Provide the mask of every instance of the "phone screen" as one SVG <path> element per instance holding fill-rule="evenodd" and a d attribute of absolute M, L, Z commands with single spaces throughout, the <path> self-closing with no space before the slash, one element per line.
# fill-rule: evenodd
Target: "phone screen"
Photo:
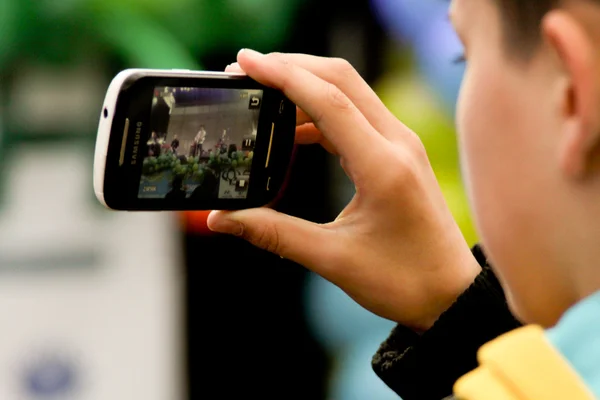
<path fill-rule="evenodd" d="M 154 88 L 150 118 L 151 135 L 146 143 L 138 194 L 138 198 L 175 200 L 188 198 L 195 199 L 245 199 L 248 193 L 260 111 L 263 94 L 263 90 L 159 86 Z"/>

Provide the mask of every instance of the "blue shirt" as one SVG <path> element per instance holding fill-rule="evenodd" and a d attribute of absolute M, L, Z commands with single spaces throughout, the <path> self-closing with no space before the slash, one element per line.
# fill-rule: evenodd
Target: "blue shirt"
<path fill-rule="evenodd" d="M 555 327 L 546 331 L 547 337 L 559 352 L 567 359 L 595 396 L 600 399 L 600 291 L 578 303 L 566 312 Z"/>

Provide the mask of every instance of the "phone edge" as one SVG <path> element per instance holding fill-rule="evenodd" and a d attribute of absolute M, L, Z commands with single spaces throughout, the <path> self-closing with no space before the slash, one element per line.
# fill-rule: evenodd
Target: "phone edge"
<path fill-rule="evenodd" d="M 234 79 L 238 78 L 247 77 L 242 73 L 231 73 L 216 71 L 196 71 L 184 69 L 151 69 L 134 68 L 121 71 L 113 78 L 108 88 L 101 108 L 95 147 L 93 173 L 93 183 L 95 195 L 99 202 L 108 209 L 112 209 L 106 202 L 104 195 L 104 188 L 106 165 L 108 149 L 114 116 L 116 111 L 117 102 L 121 89 L 127 80 L 134 76 L 144 77 L 145 76 L 152 76 L 169 77 L 176 75 L 179 77 L 186 77 Z M 103 116 L 105 108 L 108 113 L 108 117 Z"/>

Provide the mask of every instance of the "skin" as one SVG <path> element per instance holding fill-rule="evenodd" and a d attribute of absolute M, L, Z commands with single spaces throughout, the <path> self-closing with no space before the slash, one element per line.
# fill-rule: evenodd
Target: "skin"
<path fill-rule="evenodd" d="M 243 71 L 258 81 L 281 90 L 298 106 L 297 143 L 302 144 L 318 143 L 338 157 L 343 168 L 356 187 L 357 195 L 332 223 L 321 225 L 291 217 L 266 208 L 229 212 L 211 212 L 207 225 L 214 231 L 238 235 L 259 247 L 301 264 L 337 285 L 365 308 L 385 318 L 396 321 L 417 331 L 426 331 L 471 283 L 480 269 L 447 206 L 418 136 L 395 118 L 355 70 L 344 60 L 297 54 L 259 54 L 250 50 L 239 52 L 238 64 L 228 67 L 230 71 Z M 386 159 L 386 166 L 381 166 L 380 159 Z"/>
<path fill-rule="evenodd" d="M 598 37 L 585 21 L 600 21 L 600 8 L 591 3 L 575 1 L 569 3 L 562 9 L 548 13 L 543 21 L 541 43 L 528 59 L 511 56 L 511 50 L 503 41 L 500 16 L 496 6 L 490 1 L 455 0 L 451 7 L 451 19 L 465 46 L 468 66 L 461 91 L 457 115 L 461 158 L 470 201 L 482 242 L 503 285 L 513 313 L 524 322 L 552 326 L 568 308 L 578 301 L 600 289 L 600 272 L 597 268 L 600 234 L 600 179 L 598 159 L 600 125 L 600 66 L 596 44 Z"/>
<path fill-rule="evenodd" d="M 475 219 L 484 246 L 506 290 L 512 310 L 522 321 L 552 326 L 569 306 L 600 289 L 600 272 L 595 264 L 600 256 L 600 66 L 597 30 L 600 8 L 584 1 L 567 1 L 563 9 L 549 13 L 542 23 L 542 43 L 527 60 L 513 56 L 502 39 L 499 14 L 491 1 L 454 0 L 450 16 L 465 46 L 468 65 L 459 102 L 457 117 L 462 164 Z M 357 195 L 335 220 L 323 226 L 288 216 L 266 208 L 209 214 L 208 227 L 214 231 L 240 236 L 257 246 L 301 264 L 334 283 L 364 307 L 381 316 L 420 331 L 427 330 L 470 284 L 480 270 L 445 203 L 419 137 L 394 117 L 352 67 L 343 60 L 295 54 L 262 54 L 243 49 L 228 71 L 242 71 L 262 83 L 281 90 L 298 106 L 297 143 L 318 144 L 339 157 L 343 169 L 356 186 Z M 377 160 L 388 159 L 384 168 Z"/>

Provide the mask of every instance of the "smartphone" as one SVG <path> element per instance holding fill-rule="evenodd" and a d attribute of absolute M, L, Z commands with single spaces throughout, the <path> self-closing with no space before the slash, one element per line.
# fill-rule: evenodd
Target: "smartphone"
<path fill-rule="evenodd" d="M 99 201 L 110 209 L 132 211 L 191 210 L 233 210 L 265 206 L 275 199 L 283 184 L 293 151 L 296 120 L 296 106 L 280 91 L 265 86 L 242 74 L 181 70 L 128 69 L 121 72 L 113 79 L 108 89 L 101 113 L 94 159 L 94 190 Z"/>

